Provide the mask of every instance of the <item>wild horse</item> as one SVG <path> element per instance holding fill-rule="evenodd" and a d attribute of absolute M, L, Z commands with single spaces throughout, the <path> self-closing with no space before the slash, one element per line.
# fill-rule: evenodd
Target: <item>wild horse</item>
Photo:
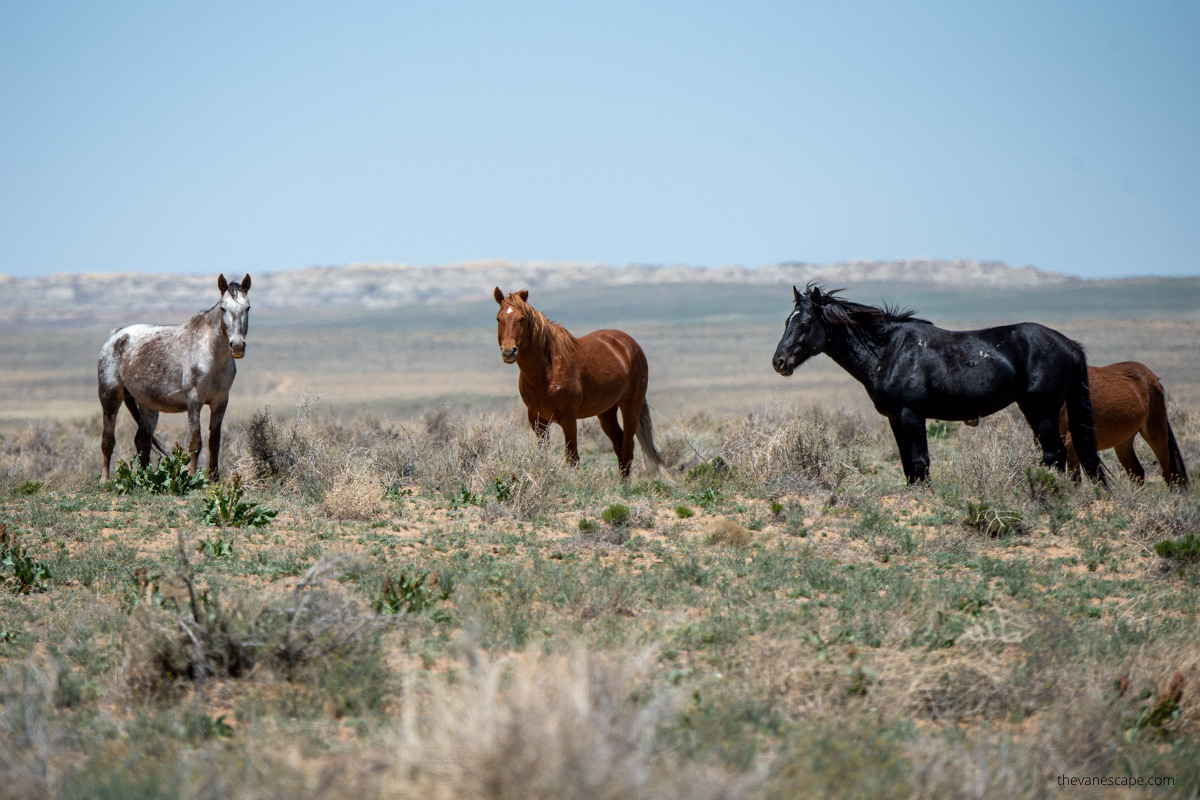
<path fill-rule="evenodd" d="M 1134 440 L 1139 432 L 1150 446 L 1159 462 L 1167 486 L 1183 489 L 1188 487 L 1188 478 L 1183 458 L 1169 423 L 1165 394 L 1157 376 L 1143 363 L 1128 361 L 1100 367 L 1089 366 L 1088 371 L 1097 450 L 1115 449 L 1118 459 L 1129 475 L 1139 484 L 1144 482 L 1145 473 L 1134 451 Z M 1078 474 L 1080 462 L 1069 429 L 1067 407 L 1060 414 L 1059 429 L 1066 442 L 1068 463 L 1073 474 Z"/>
<path fill-rule="evenodd" d="M 500 307 L 497 316 L 499 346 L 504 363 L 519 365 L 519 393 L 526 406 L 529 424 L 544 441 L 551 421 L 560 425 L 564 433 L 568 462 L 578 464 L 577 420 L 595 416 L 611 442 L 623 477 L 630 475 L 635 435 L 647 460 L 659 470 L 665 466 L 654 444 L 650 409 L 645 400 L 648 383 L 648 363 L 643 351 L 633 338 L 620 330 L 599 330 L 577 338 L 527 303 L 528 289 L 506 295 L 497 287 L 493 294 Z M 618 420 L 619 409 L 624 430 Z"/>
<path fill-rule="evenodd" d="M 250 306 L 247 295 L 252 280 L 248 274 L 239 282 L 228 283 L 223 275 L 218 278 L 220 302 L 181 325 L 164 326 L 137 324 L 115 330 L 102 348 L 98 364 L 99 397 L 103 413 L 102 448 L 104 480 L 110 479 L 110 464 L 115 442 L 115 421 L 123 401 L 138 426 L 134 442 L 143 468 L 149 465 L 151 445 L 164 452 L 154 435 L 160 413 L 188 412 L 190 434 L 191 472 L 196 473 L 201 447 L 200 414 L 203 405 L 209 405 L 209 475 L 217 477 L 221 427 L 236 369 L 233 359 L 243 358 Z"/>
<path fill-rule="evenodd" d="M 856 304 L 810 283 L 803 294 L 793 286 L 795 304 L 773 358 L 774 370 L 786 377 L 811 356 L 824 352 L 864 386 L 877 410 L 890 420 L 906 478 L 911 483 L 929 479 L 929 458 L 926 431 L 926 419 L 966 420 L 994 413 L 1016 401 L 1043 449 L 1043 462 L 1062 470 L 1066 465 L 1066 449 L 1058 430 L 1059 409 L 1066 403 L 1075 447 L 1085 471 L 1095 482 L 1106 483 L 1093 432 L 1086 359 L 1082 346 L 1050 328 L 1029 322 L 971 331 L 947 331 L 914 316 L 914 312 Z"/>

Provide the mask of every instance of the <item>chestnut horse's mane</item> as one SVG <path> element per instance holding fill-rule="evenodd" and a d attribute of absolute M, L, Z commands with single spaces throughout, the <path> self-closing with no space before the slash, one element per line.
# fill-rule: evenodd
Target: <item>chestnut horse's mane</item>
<path fill-rule="evenodd" d="M 552 360 L 570 360 L 574 358 L 577 340 L 564 327 L 549 319 L 541 312 L 529 304 L 514 292 L 506 298 L 517 306 L 531 327 L 531 334 L 534 340 Z"/>

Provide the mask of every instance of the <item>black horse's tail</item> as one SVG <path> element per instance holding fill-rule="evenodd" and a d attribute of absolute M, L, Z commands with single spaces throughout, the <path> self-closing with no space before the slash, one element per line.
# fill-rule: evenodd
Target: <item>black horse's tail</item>
<path fill-rule="evenodd" d="M 653 440 L 653 428 L 649 403 L 643 402 L 636 431 L 636 436 L 646 460 L 670 479 L 666 464 L 657 449 Z"/>
<path fill-rule="evenodd" d="M 1172 473 L 1172 485 L 1182 489 L 1187 489 L 1189 481 L 1184 462 L 1172 429 L 1168 420 L 1167 424 L 1168 442 L 1169 462 Z"/>
<path fill-rule="evenodd" d="M 124 398 L 124 402 L 135 422 L 140 428 L 141 422 L 141 416 L 140 409 L 133 397 L 127 393 Z M 152 445 L 163 457 L 168 455 L 156 436 L 152 436 Z"/>
<path fill-rule="evenodd" d="M 1068 422 L 1073 445 L 1082 467 L 1090 479 L 1107 487 L 1106 471 L 1100 458 L 1095 437 L 1086 358 L 1082 348 L 1077 346 L 1078 356 L 1075 373 L 1068 382 L 1067 401 Z"/>

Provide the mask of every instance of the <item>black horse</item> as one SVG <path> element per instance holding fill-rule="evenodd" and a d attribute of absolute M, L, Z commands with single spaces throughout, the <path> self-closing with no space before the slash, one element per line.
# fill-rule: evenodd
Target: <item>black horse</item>
<path fill-rule="evenodd" d="M 1064 471 L 1067 451 L 1058 429 L 1059 412 L 1066 401 L 1072 438 L 1084 469 L 1092 480 L 1107 483 L 1094 436 L 1086 359 L 1082 346 L 1053 329 L 1029 322 L 965 332 L 943 330 L 907 311 L 857 304 L 810 283 L 803 294 L 793 286 L 795 304 L 773 358 L 774 370 L 787 377 L 809 357 L 825 352 L 864 386 L 878 411 L 889 419 L 908 483 L 929 479 L 926 419 L 969 420 L 995 413 L 1016 401 L 1043 449 L 1043 463 Z"/>

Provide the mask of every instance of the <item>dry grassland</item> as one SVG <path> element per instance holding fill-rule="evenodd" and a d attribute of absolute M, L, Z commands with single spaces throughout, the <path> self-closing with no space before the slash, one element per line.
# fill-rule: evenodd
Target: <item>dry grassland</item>
<path fill-rule="evenodd" d="M 228 423 L 222 464 L 245 481 L 244 503 L 278 513 L 259 527 L 236 525 L 236 509 L 215 525 L 211 500 L 231 497 L 230 483 L 177 496 L 99 484 L 99 425 L 88 379 L 103 332 L 72 329 L 12 333 L 2 352 L 7 429 L 0 443 L 0 522 L 7 537 L 0 593 L 0 797 L 389 798 L 1195 797 L 1200 780 L 1200 542 L 1200 491 L 1168 492 L 1145 448 L 1146 487 L 1116 475 L 1110 493 L 1041 470 L 1026 426 L 1007 412 L 974 429 L 931 423 L 932 481 L 907 488 L 887 427 L 840 370 L 823 358 L 784 381 L 767 364 L 788 310 L 764 295 L 728 304 L 704 291 L 682 296 L 696 313 L 671 315 L 663 296 L 622 305 L 600 292 L 569 318 L 552 295 L 539 305 L 579 333 L 611 322 L 632 332 L 651 355 L 657 438 L 672 480 L 643 471 L 624 483 L 595 421 L 581 427 L 582 465 L 568 468 L 557 445 L 541 448 L 514 407 L 516 374 L 498 362 L 487 303 L 299 321 L 283 314 L 255 316 Z M 1200 475 L 1200 319 L 1151 295 L 1136 312 L 1093 321 L 1058 298 L 1059 328 L 1086 342 L 1095 363 L 1134 358 L 1152 364 L 1173 396 L 1172 420 L 1187 463 Z M 943 295 L 929 307 L 977 327 L 990 307 Z M 1169 787 L 1064 787 L 1059 778 L 1170 779 Z M 121 423 L 118 456 L 131 456 L 132 425 Z"/>

